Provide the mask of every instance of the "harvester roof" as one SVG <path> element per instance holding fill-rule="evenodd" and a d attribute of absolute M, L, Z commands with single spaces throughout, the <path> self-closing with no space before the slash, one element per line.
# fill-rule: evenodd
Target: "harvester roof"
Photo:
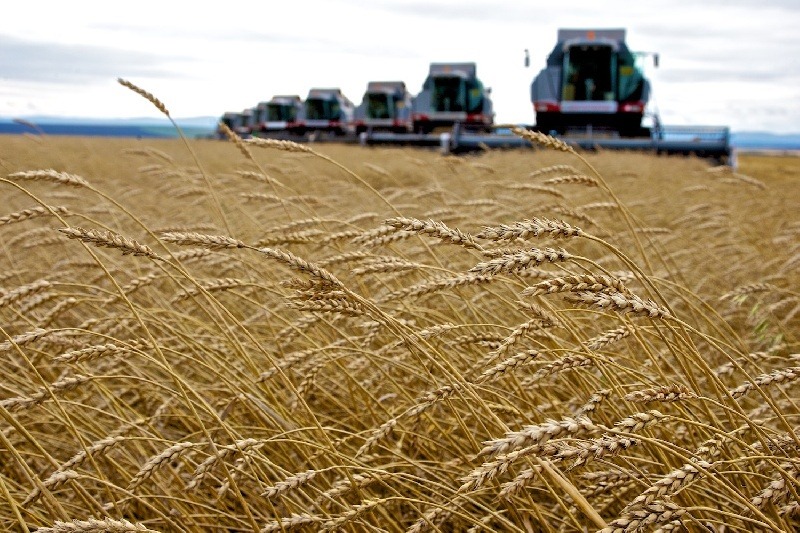
<path fill-rule="evenodd" d="M 382 92 L 387 93 L 401 93 L 406 91 L 406 86 L 404 82 L 400 81 L 373 81 L 368 83 L 367 88 L 367 92 L 374 93 Z"/>
<path fill-rule="evenodd" d="M 547 66 L 561 66 L 565 53 L 575 46 L 583 46 L 602 45 L 612 48 L 613 52 L 618 52 L 629 55 L 629 51 L 625 43 L 626 29 L 559 29 L 557 43 L 547 59 Z"/>
<path fill-rule="evenodd" d="M 313 88 L 309 91 L 308 98 L 322 98 L 341 97 L 343 96 L 342 92 L 340 88 Z"/>
<path fill-rule="evenodd" d="M 430 66 L 429 76 L 457 76 L 467 78 L 476 78 L 476 64 L 472 62 L 466 63 L 431 63 Z"/>

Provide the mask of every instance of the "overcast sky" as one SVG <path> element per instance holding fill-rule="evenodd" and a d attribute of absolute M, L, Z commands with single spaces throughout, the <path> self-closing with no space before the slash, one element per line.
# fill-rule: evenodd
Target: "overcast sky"
<path fill-rule="evenodd" d="M 306 94 L 311 87 L 339 87 L 358 105 L 369 80 L 403 80 L 415 95 L 420 89 L 430 62 L 475 61 L 482 82 L 491 88 L 498 122 L 532 123 L 534 119 L 528 88 L 554 45 L 558 28 L 626 28 L 631 50 L 660 52 L 660 68 L 648 70 L 653 89 L 651 104 L 665 124 L 728 125 L 735 130 L 800 131 L 800 0 L 680 0 L 628 1 L 571 0 L 566 2 L 446 0 L 283 0 L 188 2 L 139 0 L 132 2 L 45 1 L 12 3 L 0 18 L 0 117 L 23 117 L 35 115 L 106 117 L 160 116 L 147 101 L 115 83 L 118 76 L 129 80 L 161 98 L 174 117 L 216 116 L 250 107 L 277 94 Z M 530 50 L 531 68 L 522 66 L 525 48 Z"/>

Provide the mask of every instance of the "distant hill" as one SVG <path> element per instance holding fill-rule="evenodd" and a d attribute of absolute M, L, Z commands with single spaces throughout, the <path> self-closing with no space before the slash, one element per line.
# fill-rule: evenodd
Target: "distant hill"
<path fill-rule="evenodd" d="M 171 125 L 168 119 L 157 117 L 108 118 L 74 117 L 58 117 L 42 115 L 43 116 L 30 116 L 22 117 L 22 120 L 35 124 L 78 124 L 83 125 L 87 124 L 104 125 Z M 202 116 L 200 117 L 194 117 L 178 118 L 174 119 L 179 126 L 204 127 L 214 129 L 219 118 L 210 116 Z M 0 122 L 13 122 L 15 118 L 5 117 L 0 117 Z"/>
<path fill-rule="evenodd" d="M 148 138 L 174 138 L 179 135 L 171 122 L 165 118 L 116 118 L 112 119 L 72 117 L 31 116 L 18 119 L 0 117 L 0 134 L 42 133 L 52 135 L 98 136 Z M 201 137 L 213 134 L 216 129 L 218 117 L 191 117 L 174 119 L 186 137 Z"/>

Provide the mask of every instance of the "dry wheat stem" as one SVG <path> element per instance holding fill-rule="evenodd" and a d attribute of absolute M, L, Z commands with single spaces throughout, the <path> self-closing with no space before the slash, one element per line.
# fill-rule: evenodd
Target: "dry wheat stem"
<path fill-rule="evenodd" d="M 0 297 L 0 308 L 1 308 L 17 301 L 31 295 L 39 293 L 53 286 L 48 280 L 38 280 L 38 281 L 25 285 L 16 288 L 8 291 Z"/>
<path fill-rule="evenodd" d="M 237 148 L 247 160 L 254 161 L 252 154 L 247 147 L 242 139 L 223 122 L 219 122 L 218 127 L 230 141 L 234 143 Z"/>
<path fill-rule="evenodd" d="M 242 453 L 248 450 L 260 448 L 263 444 L 259 439 L 247 438 L 238 441 L 228 446 L 218 447 L 216 453 L 212 453 L 208 458 L 198 465 L 192 477 L 186 486 L 186 490 L 192 490 L 198 487 L 216 464 L 228 457 L 236 453 Z"/>
<path fill-rule="evenodd" d="M 563 262 L 576 258 L 562 249 L 545 248 L 541 249 L 533 248 L 533 249 L 522 251 L 516 253 L 504 255 L 486 262 L 481 262 L 469 269 L 469 273 L 480 275 L 496 275 L 502 273 L 517 273 L 533 266 L 548 262 Z"/>
<path fill-rule="evenodd" d="M 547 364 L 538 370 L 531 376 L 524 379 L 521 385 L 525 388 L 530 387 L 543 378 L 572 369 L 591 366 L 595 365 L 595 361 L 596 357 L 590 357 L 578 354 L 574 355 L 570 354 Z"/>
<path fill-rule="evenodd" d="M 779 476 L 771 481 L 756 497 L 752 498 L 751 503 L 757 508 L 762 509 L 770 502 L 777 505 L 791 493 L 787 483 L 787 479 L 795 485 L 797 485 L 800 472 L 795 464 L 786 462 L 780 465 L 782 471 Z"/>
<path fill-rule="evenodd" d="M 527 350 L 525 351 L 516 353 L 514 356 L 507 358 L 481 373 L 481 374 L 474 382 L 481 383 L 492 381 L 521 366 L 526 365 L 539 357 L 540 352 L 536 350 Z"/>
<path fill-rule="evenodd" d="M 667 501 L 652 501 L 639 508 L 624 512 L 622 516 L 611 522 L 597 533 L 626 533 L 639 531 L 643 531 L 648 526 L 672 521 L 678 519 L 686 513 L 686 509 Z"/>
<path fill-rule="evenodd" d="M 0 218 L 0 225 L 7 225 L 45 216 L 62 215 L 69 215 L 69 212 L 66 207 L 60 206 L 49 206 L 45 207 L 39 206 L 15 212 Z"/>
<path fill-rule="evenodd" d="M 561 447 L 556 455 L 557 458 L 563 461 L 573 460 L 568 467 L 570 470 L 584 465 L 591 459 L 598 460 L 610 456 L 614 456 L 625 450 L 640 443 L 639 439 L 629 437 L 621 435 L 614 435 L 608 434 L 590 441 L 582 442 L 574 446 L 565 446 Z"/>
<path fill-rule="evenodd" d="M 673 402 L 697 397 L 689 388 L 684 385 L 678 384 L 672 384 L 667 386 L 663 386 L 632 392 L 625 396 L 626 400 L 637 403 L 662 402 Z"/>
<path fill-rule="evenodd" d="M 243 281 L 232 277 L 201 282 L 199 287 L 192 287 L 176 294 L 171 301 L 171 303 L 177 302 L 196 296 L 202 291 L 214 292 L 225 291 L 234 288 L 241 287 L 247 283 Z"/>
<path fill-rule="evenodd" d="M 9 174 L 7 178 L 25 180 L 38 181 L 42 180 L 55 182 L 59 184 L 77 187 L 89 187 L 89 183 L 83 178 L 76 175 L 58 171 L 51 169 L 38 170 L 19 172 Z"/>
<path fill-rule="evenodd" d="M 800 366 L 779 369 L 767 374 L 763 374 L 756 377 L 753 381 L 749 381 L 729 391 L 733 398 L 740 398 L 744 396 L 754 389 L 768 386 L 774 383 L 776 384 L 792 382 L 800 377 Z"/>
<path fill-rule="evenodd" d="M 624 314 L 630 314 L 652 318 L 667 319 L 675 319 L 669 311 L 650 300 L 644 300 L 634 294 L 593 292 L 585 291 L 579 291 L 577 292 L 568 294 L 565 298 L 569 302 L 594 308 L 605 309 L 611 309 Z"/>
<path fill-rule="evenodd" d="M 251 145 L 264 148 L 268 148 L 291 152 L 302 153 L 316 153 L 310 147 L 293 141 L 254 137 L 241 141 L 247 145 Z"/>
<path fill-rule="evenodd" d="M 65 234 L 69 239 L 75 239 L 101 247 L 115 248 L 121 250 L 123 255 L 145 256 L 157 260 L 163 259 L 147 246 L 107 230 L 85 229 L 78 227 L 73 228 L 58 228 L 60 232 Z"/>
<path fill-rule="evenodd" d="M 75 520 L 68 522 L 56 521 L 52 527 L 41 527 L 36 530 L 37 533 L 158 533 L 157 531 L 148 528 L 141 524 L 136 524 L 124 519 L 119 520 L 110 518 L 100 519 L 91 518 L 87 520 Z"/>
<path fill-rule="evenodd" d="M 393 292 L 379 299 L 379 301 L 389 301 L 410 298 L 414 298 L 432 293 L 469 285 L 478 285 L 487 283 L 493 280 L 493 276 L 481 274 L 468 273 L 450 277 L 422 282 L 418 284 Z"/>
<path fill-rule="evenodd" d="M 505 241 L 519 239 L 527 239 L 530 237 L 539 237 L 544 235 L 553 238 L 570 238 L 583 236 L 584 232 L 579 228 L 573 226 L 563 221 L 534 217 L 534 218 L 518 221 L 511 224 L 504 224 L 494 227 L 484 226 L 483 230 L 475 237 L 495 241 Z"/>
<path fill-rule="evenodd" d="M 49 385 L 49 386 L 30 396 L 13 397 L 8 399 L 0 400 L 0 406 L 11 411 L 28 408 L 40 404 L 46 400 L 51 398 L 53 394 L 72 390 L 94 378 L 90 376 L 75 375 L 63 378 Z"/>
<path fill-rule="evenodd" d="M 502 483 L 500 492 L 498 494 L 498 498 L 503 499 L 510 498 L 518 494 L 530 483 L 540 475 L 541 471 L 541 467 L 533 467 L 522 470 L 511 482 Z"/>
<path fill-rule="evenodd" d="M 12 338 L 7 341 L 0 343 L 0 353 L 10 351 L 16 347 L 23 346 L 54 334 L 54 331 L 41 328 L 36 328 L 35 330 L 11 337 Z"/>
<path fill-rule="evenodd" d="M 331 500 L 341 496 L 357 488 L 363 488 L 372 483 L 390 479 L 397 474 L 390 472 L 379 471 L 375 472 L 371 471 L 363 474 L 354 473 L 348 478 L 339 480 L 328 490 L 322 495 L 319 501 L 326 499 Z"/>
<path fill-rule="evenodd" d="M 311 469 L 306 471 L 289 477 L 282 481 L 277 483 L 273 486 L 267 488 L 265 492 L 262 493 L 262 496 L 272 499 L 279 495 L 283 494 L 296 488 L 304 485 L 310 482 L 319 472 L 316 470 Z"/>
<path fill-rule="evenodd" d="M 116 79 L 120 85 L 126 87 L 148 100 L 160 111 L 169 118 L 170 114 L 165 105 L 160 100 L 150 93 L 130 82 L 121 78 Z"/>
<path fill-rule="evenodd" d="M 626 324 L 584 342 L 584 346 L 589 350 L 596 351 L 625 338 L 631 335 L 634 331 L 633 326 Z"/>
<path fill-rule="evenodd" d="M 714 466 L 712 462 L 698 460 L 693 463 L 688 463 L 679 468 L 674 470 L 664 477 L 658 480 L 649 488 L 626 505 L 626 510 L 634 509 L 638 507 L 646 505 L 665 496 L 670 496 L 689 484 L 695 479 Z"/>
<path fill-rule="evenodd" d="M 542 281 L 524 289 L 521 293 L 522 296 L 534 296 L 565 292 L 619 292 L 625 294 L 630 295 L 631 293 L 620 280 L 605 275 L 583 274 L 577 275 L 569 275 Z"/>
<path fill-rule="evenodd" d="M 362 303 L 346 298 L 334 298 L 322 300 L 289 300 L 290 307 L 304 312 L 327 313 L 338 313 L 355 317 L 364 315 L 368 313 L 367 309 Z"/>
<path fill-rule="evenodd" d="M 550 166 L 539 169 L 528 174 L 528 177 L 531 178 L 537 177 L 545 174 L 560 173 L 577 173 L 577 170 L 573 167 L 569 165 L 563 164 L 556 164 Z"/>
<path fill-rule="evenodd" d="M 575 153 L 574 149 L 564 142 L 546 134 L 521 128 L 514 126 L 511 131 L 516 135 L 533 143 L 556 150 L 571 153 Z"/>
<path fill-rule="evenodd" d="M 522 446 L 529 446 L 533 445 L 540 446 L 552 439 L 565 435 L 578 435 L 598 431 L 603 428 L 597 425 L 586 417 L 576 418 L 569 417 L 561 420 L 549 420 L 541 424 L 527 426 L 520 431 L 510 432 L 504 437 L 484 442 L 485 446 L 477 455 L 482 456 L 507 453 Z"/>
<path fill-rule="evenodd" d="M 285 264 L 291 268 L 314 276 L 340 288 L 345 289 L 344 284 L 336 278 L 333 274 L 321 267 L 296 256 L 290 252 L 269 248 L 253 248 L 258 252 Z"/>
<path fill-rule="evenodd" d="M 162 466 L 171 462 L 188 450 L 202 446 L 200 443 L 184 442 L 179 442 L 170 446 L 163 451 L 149 459 L 130 480 L 128 486 L 128 491 L 132 491 L 151 476 L 157 470 Z"/>
<path fill-rule="evenodd" d="M 307 513 L 298 514 L 292 513 L 292 515 L 288 517 L 283 517 L 276 521 L 273 521 L 269 523 L 260 530 L 260 533 L 274 533 L 274 532 L 290 530 L 307 525 L 315 524 L 320 525 L 326 518 L 311 515 Z"/>
<path fill-rule="evenodd" d="M 604 400 L 609 397 L 612 392 L 612 389 L 602 389 L 595 392 L 575 413 L 575 417 L 584 416 L 590 416 Z"/>
<path fill-rule="evenodd" d="M 362 515 L 387 502 L 390 499 L 382 499 L 376 498 L 372 499 L 364 500 L 339 516 L 325 521 L 321 524 L 320 531 L 324 532 L 335 531 L 359 519 Z"/>
<path fill-rule="evenodd" d="M 406 231 L 435 237 L 449 243 L 459 245 L 465 248 L 470 249 L 482 250 L 482 246 L 476 242 L 472 236 L 457 229 L 452 229 L 443 223 L 431 220 L 425 221 L 407 217 L 395 217 L 384 220 L 384 225 L 389 226 L 399 231 Z"/>
<path fill-rule="evenodd" d="M 503 474 L 516 462 L 525 457 L 534 456 L 538 458 L 546 457 L 549 460 L 559 461 L 555 457 L 559 449 L 557 445 L 550 443 L 536 443 L 505 453 L 500 453 L 493 459 L 472 470 L 469 474 L 461 478 L 462 484 L 459 488 L 459 492 L 476 491 L 488 482 Z"/>
<path fill-rule="evenodd" d="M 236 248 L 245 248 L 248 246 L 241 241 L 228 236 L 202 234 L 194 232 L 166 232 L 161 235 L 162 240 L 180 245 L 190 245 L 199 246 L 213 250 L 219 249 Z"/>
<path fill-rule="evenodd" d="M 68 481 L 80 478 L 79 474 L 73 470 L 69 469 L 64 470 L 59 470 L 50 475 L 46 480 L 42 482 L 42 487 L 48 491 L 52 491 L 62 486 Z M 22 507 L 26 507 L 38 500 L 42 493 L 41 487 L 37 486 L 26 498 L 22 503 Z"/>

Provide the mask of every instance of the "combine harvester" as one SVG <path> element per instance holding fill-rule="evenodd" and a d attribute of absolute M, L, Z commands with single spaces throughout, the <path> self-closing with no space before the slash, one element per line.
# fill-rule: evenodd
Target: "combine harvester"
<path fill-rule="evenodd" d="M 412 98 L 402 81 L 369 82 L 360 107 L 356 109 L 338 88 L 313 88 L 304 103 L 297 96 L 279 97 L 239 113 L 227 113 L 220 119 L 238 134 L 314 141 L 359 142 L 363 145 L 379 144 L 437 146 L 446 154 L 490 148 L 529 147 L 530 142 L 512 134 L 509 127 L 495 127 L 491 93 L 477 77 L 476 63 L 458 63 L 431 63 L 420 94 Z M 586 149 L 611 149 L 649 151 L 661 154 L 690 154 L 733 163 L 729 128 L 710 126 L 663 126 L 656 114 L 647 112 L 652 89 L 641 64 L 650 56 L 658 66 L 658 54 L 633 52 L 627 46 L 625 29 L 559 29 L 555 46 L 547 58 L 545 66 L 532 81 L 530 93 L 536 124 L 518 126 L 558 137 L 570 145 Z M 525 65 L 529 66 L 530 60 L 526 50 Z"/>
<path fill-rule="evenodd" d="M 352 133 L 354 113 L 354 105 L 342 92 L 339 88 L 312 88 L 309 92 L 304 104 L 304 111 L 302 119 L 298 121 L 297 133 L 303 134 L 309 132 L 313 134 L 326 133 L 342 136 Z"/>
<path fill-rule="evenodd" d="M 241 137 L 246 138 L 250 137 L 253 123 L 254 109 L 249 108 L 239 112 L 225 112 L 219 121 Z M 221 128 L 217 128 L 216 136 L 221 139 L 227 138 L 224 132 Z"/>
<path fill-rule="evenodd" d="M 256 107 L 252 135 L 257 136 L 271 136 L 277 133 L 286 133 L 290 135 L 299 133 L 300 124 L 303 120 L 303 102 L 299 95 L 276 95 L 269 101 L 259 103 Z"/>
<path fill-rule="evenodd" d="M 354 130 L 357 135 L 369 131 L 388 131 L 396 133 L 409 133 L 413 131 L 412 110 L 413 98 L 402 81 L 376 81 L 369 82 L 361 104 L 354 110 Z"/>
<path fill-rule="evenodd" d="M 650 54 L 658 65 L 658 54 L 632 53 L 625 44 L 625 29 L 560 29 L 555 47 L 548 57 L 545 68 L 534 78 L 531 87 L 531 99 L 536 119 L 536 125 L 525 127 L 561 138 L 570 145 L 588 149 L 614 149 L 647 151 L 670 154 L 693 154 L 725 161 L 731 157 L 730 136 L 728 127 L 688 126 L 662 126 L 657 116 L 653 114 L 651 128 L 643 125 L 650 93 L 650 83 L 644 76 L 641 61 Z M 473 134 L 474 124 L 462 116 L 455 119 L 451 131 L 436 135 L 418 135 L 403 138 L 380 132 L 373 132 L 360 137 L 361 144 L 404 144 L 439 145 L 444 152 L 468 151 L 489 147 L 526 147 L 530 142 L 510 134 L 497 131 L 489 135 Z M 423 92 L 418 99 L 423 106 L 430 106 L 429 100 L 421 99 Z M 526 51 L 525 65 L 530 65 Z M 428 131 L 415 126 L 416 131 Z M 415 110 L 421 106 L 415 102 Z"/>
<path fill-rule="evenodd" d="M 476 63 L 432 63 L 422 89 L 413 101 L 413 130 L 417 133 L 429 133 L 438 128 L 452 128 L 455 124 L 459 124 L 468 131 L 476 131 L 491 132 L 494 120 L 493 106 L 489 90 L 485 89 L 482 83 L 476 76 Z"/>
<path fill-rule="evenodd" d="M 236 131 L 243 125 L 243 114 L 240 112 L 236 112 L 230 111 L 223 114 L 219 121 L 219 123 L 224 125 L 232 131 Z M 220 127 L 218 127 L 216 133 L 217 138 L 222 139 L 227 139 L 226 135 Z"/>

